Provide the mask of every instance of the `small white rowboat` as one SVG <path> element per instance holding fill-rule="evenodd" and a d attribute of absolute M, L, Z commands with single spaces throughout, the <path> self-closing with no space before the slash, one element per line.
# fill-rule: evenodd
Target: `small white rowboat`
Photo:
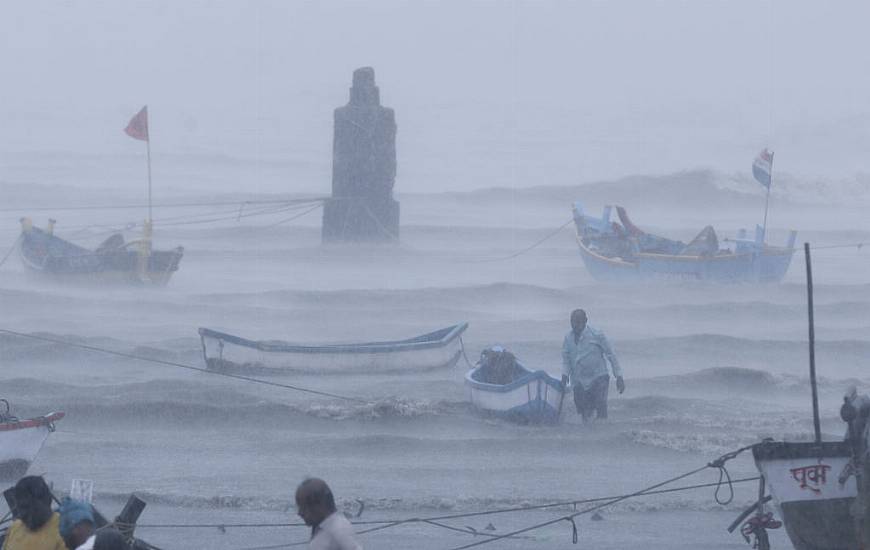
<path fill-rule="evenodd" d="M 371 374 L 391 372 L 420 371 L 454 366 L 462 354 L 461 334 L 468 328 L 468 323 L 461 323 L 410 339 L 394 341 L 344 344 L 302 345 L 279 341 L 255 341 L 205 328 L 199 328 L 206 367 L 222 372 L 277 374 L 287 372 L 305 372 L 325 374 L 336 373 L 344 374 L 353 372 Z"/>
<path fill-rule="evenodd" d="M 532 371 L 518 362 L 516 364 L 521 374 L 507 384 L 495 384 L 482 381 L 480 365 L 466 373 L 465 382 L 471 404 L 480 411 L 524 423 L 555 423 L 559 421 L 565 393 L 566 382 L 555 379 L 544 371 Z"/>

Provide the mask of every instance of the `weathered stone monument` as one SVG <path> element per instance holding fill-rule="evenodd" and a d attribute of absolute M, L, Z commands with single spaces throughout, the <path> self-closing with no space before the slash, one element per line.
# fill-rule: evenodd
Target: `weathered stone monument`
<path fill-rule="evenodd" d="M 349 104 L 334 110 L 334 123 L 332 197 L 324 203 L 322 241 L 387 241 L 399 239 L 399 203 L 393 199 L 392 193 L 396 174 L 396 127 L 394 110 L 381 106 L 373 68 L 365 67 L 354 71 Z"/>

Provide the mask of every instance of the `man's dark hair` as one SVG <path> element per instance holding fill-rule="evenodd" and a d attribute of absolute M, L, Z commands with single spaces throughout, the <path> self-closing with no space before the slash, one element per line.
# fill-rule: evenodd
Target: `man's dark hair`
<path fill-rule="evenodd" d="M 319 509 L 330 512 L 336 512 L 336 507 L 333 494 L 326 482 L 318 478 L 307 478 L 299 486 L 297 490 L 297 495 L 301 495 L 301 501 L 306 506 L 315 509 Z"/>
<path fill-rule="evenodd" d="M 25 476 L 19 480 L 15 487 L 14 494 L 16 507 L 19 518 L 30 531 L 37 531 L 51 518 L 52 514 L 51 506 L 52 496 L 50 489 L 41 476 Z"/>

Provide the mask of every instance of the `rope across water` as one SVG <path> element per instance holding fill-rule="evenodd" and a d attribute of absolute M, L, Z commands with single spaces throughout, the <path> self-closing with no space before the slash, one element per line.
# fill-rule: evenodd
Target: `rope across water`
<path fill-rule="evenodd" d="M 220 372 L 177 362 L 151 358 L 129 353 L 121 352 L 95 346 L 65 341 L 60 339 L 50 337 L 24 333 L 0 328 L 0 333 L 73 347 L 121 357 L 194 371 L 217 376 L 221 376 L 253 383 L 287 389 L 300 392 L 324 396 L 368 405 L 369 401 L 357 398 L 303 387 L 295 385 L 279 383 L 246 376 Z"/>

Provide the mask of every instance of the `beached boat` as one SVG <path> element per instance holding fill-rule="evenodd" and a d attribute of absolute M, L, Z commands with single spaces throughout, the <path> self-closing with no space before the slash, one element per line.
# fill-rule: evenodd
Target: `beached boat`
<path fill-rule="evenodd" d="M 0 479 L 5 480 L 16 479 L 25 474 L 30 465 L 35 459 L 41 449 L 49 434 L 54 431 L 54 423 L 65 417 L 63 412 L 55 412 L 39 417 L 21 420 L 11 414 L 9 403 L 4 399 L 0 399 Z"/>
<path fill-rule="evenodd" d="M 138 284 L 165 285 L 179 266 L 183 253 L 183 247 L 168 251 L 151 250 L 149 234 L 141 241 L 125 242 L 121 234 L 113 234 L 94 250 L 84 248 L 54 235 L 54 222 L 50 221 L 48 228 L 44 230 L 34 227 L 29 219 L 21 219 L 22 228 L 19 250 L 24 265 L 31 270 L 64 281 L 91 282 L 120 282 Z"/>
<path fill-rule="evenodd" d="M 644 232 L 632 223 L 623 207 L 616 206 L 619 222 L 611 220 L 612 206 L 606 206 L 600 218 L 586 215 L 580 202 L 575 202 L 573 210 L 577 241 L 581 257 L 588 271 L 595 279 L 610 282 L 629 282 L 656 279 L 690 280 L 724 282 L 779 282 L 785 276 L 793 256 L 796 232 L 792 231 L 786 245 L 782 247 L 766 245 L 762 228 L 756 228 L 755 238 L 749 239 L 741 229 L 732 248 L 720 248 L 720 243 L 713 226 L 706 226 L 689 244 Z"/>
<path fill-rule="evenodd" d="M 788 535 L 796 550 L 848 550 L 860 547 L 856 518 L 853 512 L 858 491 L 855 475 L 850 475 L 852 456 L 849 443 L 844 441 L 804 442 L 774 442 L 770 441 L 755 445 L 752 450 L 757 467 L 781 512 L 781 516 Z"/>
<path fill-rule="evenodd" d="M 314 345 L 295 344 L 282 341 L 256 341 L 206 328 L 199 329 L 205 363 L 209 369 L 226 372 L 279 374 L 285 372 L 307 372 L 325 374 L 404 372 L 421 371 L 454 366 L 462 354 L 461 334 L 468 328 L 468 323 L 462 323 L 404 340 L 376 342 Z"/>
<path fill-rule="evenodd" d="M 544 371 L 532 371 L 511 356 L 512 365 L 505 371 L 493 373 L 486 357 L 487 352 L 505 353 L 501 348 L 490 348 L 482 353 L 481 361 L 465 375 L 465 383 L 471 403 L 479 411 L 525 423 L 554 423 L 559 421 L 566 390 L 567 379 L 557 380 Z"/>
<path fill-rule="evenodd" d="M 782 442 L 767 440 L 752 446 L 752 452 L 760 477 L 759 500 L 739 518 L 738 523 L 754 510 L 757 516 L 743 525 L 741 531 L 746 538 L 755 537 L 756 548 L 770 549 L 766 528 L 777 528 L 780 522 L 772 521 L 772 513 L 763 511 L 764 503 L 771 497 L 778 506 L 789 538 L 796 550 L 849 550 L 868 547 L 870 543 L 870 396 L 859 395 L 855 387 L 849 388 L 839 414 L 847 426 L 845 438 L 840 441 L 824 441 L 822 437 L 815 364 L 815 342 L 812 274 L 810 248 L 808 242 L 804 246 L 807 277 L 810 379 L 814 428 L 814 441 Z M 771 494 L 765 497 L 765 490 Z"/>

